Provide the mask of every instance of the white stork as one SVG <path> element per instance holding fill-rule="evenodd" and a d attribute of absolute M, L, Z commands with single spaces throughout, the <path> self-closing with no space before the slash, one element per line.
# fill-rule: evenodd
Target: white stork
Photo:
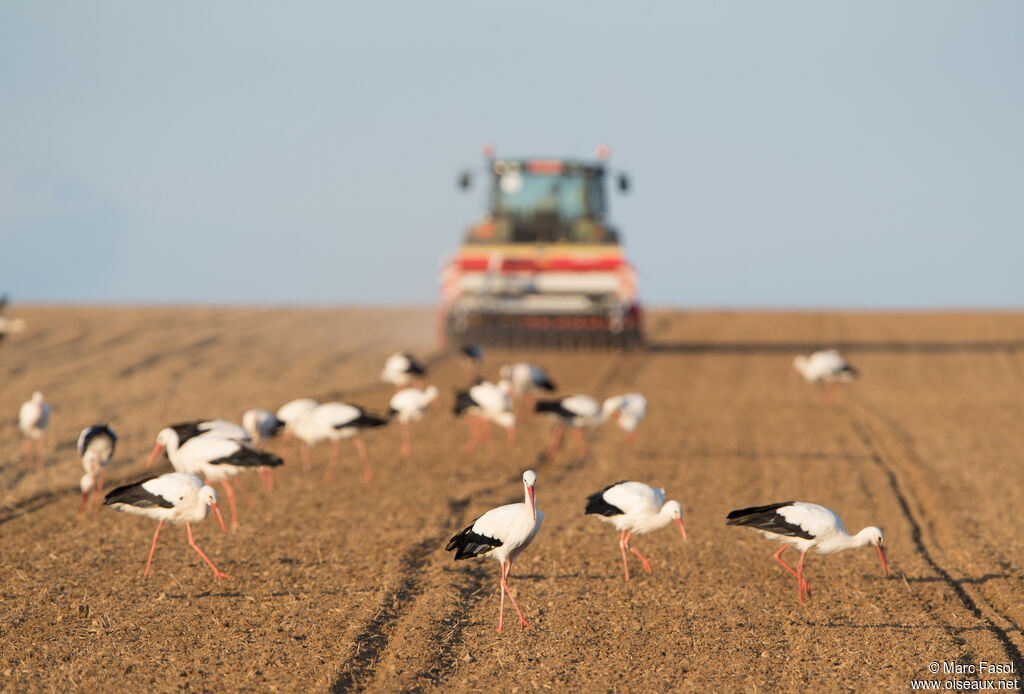
<path fill-rule="evenodd" d="M 565 427 L 572 427 L 576 434 L 578 446 L 581 457 L 586 455 L 586 447 L 582 431 L 583 427 L 593 428 L 599 426 L 612 412 L 612 404 L 607 402 L 603 405 L 590 396 L 577 394 L 558 399 L 536 401 L 535 411 L 539 413 L 549 413 L 558 418 L 552 433 L 552 439 L 547 452 L 547 458 L 553 457 L 558 449 Z"/>
<path fill-rule="evenodd" d="M 819 554 L 830 554 L 849 549 L 872 545 L 876 547 L 883 571 L 887 576 L 887 567 L 882 531 L 876 527 L 866 527 L 853 536 L 848 534 L 837 514 L 826 507 L 811 503 L 791 501 L 730 511 L 727 517 L 727 524 L 749 526 L 768 538 L 783 542 L 783 546 L 773 555 L 775 560 L 797 578 L 799 602 L 802 606 L 805 593 L 809 599 L 812 594 L 803 573 L 804 559 L 808 549 L 815 548 Z M 801 552 L 798 566 L 795 570 L 781 558 L 781 554 L 790 544 Z"/>
<path fill-rule="evenodd" d="M 285 424 L 272 413 L 263 409 L 249 409 L 242 416 L 242 426 L 255 446 L 262 446 L 268 440 L 274 437 Z M 269 491 L 273 489 L 273 468 L 261 468 L 259 472 L 265 489 Z"/>
<path fill-rule="evenodd" d="M 389 401 L 389 415 L 397 418 L 400 424 L 402 441 L 401 448 L 402 457 L 408 457 L 411 452 L 409 429 L 409 422 L 420 420 L 428 408 L 438 397 L 438 389 L 434 386 L 429 386 L 423 390 L 411 387 L 400 390 Z"/>
<path fill-rule="evenodd" d="M 147 469 L 163 449 L 177 472 L 202 476 L 208 483 L 220 482 L 228 497 L 232 518 L 232 527 L 238 527 L 237 512 L 233 489 L 228 480 L 241 472 L 266 467 L 275 467 L 283 464 L 282 459 L 275 455 L 255 448 L 246 442 L 222 437 L 216 434 L 216 429 L 202 429 L 206 422 L 197 421 L 177 424 L 163 429 L 158 433 L 155 446 L 146 464 Z"/>
<path fill-rule="evenodd" d="M 858 377 L 858 371 L 845 360 L 836 349 L 828 349 L 814 352 L 808 356 L 800 355 L 794 358 L 790 371 L 791 374 L 799 374 L 809 383 L 820 383 L 824 384 L 823 398 L 825 403 L 831 403 L 839 383 L 850 383 Z"/>
<path fill-rule="evenodd" d="M 633 481 L 620 481 L 590 495 L 585 508 L 585 514 L 597 514 L 602 521 L 611 523 L 620 533 L 619 545 L 624 566 L 626 582 L 630 580 L 626 551 L 630 551 L 641 560 L 646 571 L 652 573 L 649 561 L 635 548 L 629 544 L 632 533 L 643 534 L 662 528 L 672 522 L 676 524 L 685 543 L 687 538 L 682 518 L 682 505 L 677 501 L 665 501 L 664 489 L 654 488 L 642 483 Z"/>
<path fill-rule="evenodd" d="M 105 467 L 110 463 L 116 446 L 117 437 L 114 431 L 105 424 L 89 426 L 83 430 L 77 440 L 77 449 L 82 462 L 85 473 L 80 481 L 82 496 L 81 512 L 85 512 L 89 496 L 93 491 L 97 495 L 102 496 Z"/>
<path fill-rule="evenodd" d="M 489 510 L 474 521 L 471 525 L 452 537 L 446 546 L 446 551 L 455 551 L 454 560 L 459 560 L 488 554 L 501 563 L 500 584 L 501 597 L 497 632 L 502 632 L 504 599 L 507 593 L 520 618 L 522 627 L 530 627 L 514 599 L 507 582 L 513 560 L 533 541 L 539 531 L 544 515 L 537 508 L 535 495 L 536 475 L 531 469 L 523 473 L 524 502 L 505 505 Z"/>
<path fill-rule="evenodd" d="M 43 464 L 45 432 L 48 426 L 50 414 L 50 406 L 45 403 L 43 394 L 39 391 L 35 391 L 30 400 L 22 404 L 19 411 L 19 427 L 25 438 L 25 463 L 27 467 L 31 464 L 32 450 L 32 441 L 35 441 L 36 469 L 41 469 Z"/>
<path fill-rule="evenodd" d="M 373 473 L 369 465 L 365 445 L 359 435 L 363 430 L 387 425 L 387 419 L 370 413 L 361 407 L 345 403 L 331 402 L 322 404 L 291 421 L 289 425 L 297 438 L 305 444 L 303 448 L 303 462 L 305 470 L 311 470 L 311 448 L 324 439 L 332 441 L 332 451 L 324 477 L 325 481 L 330 478 L 333 466 L 337 458 L 341 440 L 351 438 L 358 452 L 364 471 L 364 479 L 368 482 L 372 480 Z"/>
<path fill-rule="evenodd" d="M 517 411 L 519 411 L 520 401 L 525 402 L 527 411 L 532 411 L 535 403 L 535 393 L 541 390 L 551 392 L 557 388 L 547 373 L 542 367 L 527 362 L 518 362 L 503 366 L 499 369 L 499 378 L 507 380 L 511 383 L 511 395 L 516 404 Z"/>
<path fill-rule="evenodd" d="M 647 409 L 647 400 L 641 393 L 629 393 L 624 395 L 613 396 L 605 401 L 603 408 L 606 412 L 610 411 L 617 422 L 618 426 L 627 433 L 627 437 L 631 444 L 635 442 L 636 428 L 646 415 Z"/>
<path fill-rule="evenodd" d="M 381 379 L 393 385 L 398 389 L 412 384 L 414 380 L 425 375 L 427 370 L 411 353 L 395 353 L 386 360 L 384 368 L 381 373 Z"/>
<path fill-rule="evenodd" d="M 186 524 L 188 543 L 213 570 L 215 578 L 232 578 L 219 570 L 195 542 L 190 524 L 204 520 L 212 507 L 222 530 L 226 530 L 217 503 L 217 498 L 215 490 L 194 475 L 175 472 L 147 478 L 135 483 L 121 486 L 108 493 L 103 503 L 117 510 L 150 517 L 159 520 L 153 539 L 143 578 L 148 576 L 160 530 L 164 521 Z"/>
<path fill-rule="evenodd" d="M 294 435 L 293 422 L 308 413 L 316 409 L 320 404 L 317 400 L 306 398 L 301 398 L 290 401 L 279 408 L 275 416 L 279 420 L 284 422 L 284 434 L 282 439 L 281 448 L 282 458 L 287 459 L 287 444 Z"/>
<path fill-rule="evenodd" d="M 457 391 L 453 412 L 458 416 L 465 416 L 472 436 L 466 446 L 467 453 L 473 451 L 477 442 L 486 440 L 489 451 L 493 454 L 493 441 L 490 422 L 505 428 L 509 444 L 514 444 L 516 417 L 512 409 L 510 393 L 510 383 L 504 379 L 497 384 L 484 380 L 463 391 Z"/>

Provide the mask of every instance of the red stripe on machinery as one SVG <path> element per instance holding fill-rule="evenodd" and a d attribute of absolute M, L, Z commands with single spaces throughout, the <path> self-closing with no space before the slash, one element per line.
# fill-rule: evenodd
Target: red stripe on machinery
<path fill-rule="evenodd" d="M 539 259 L 526 258 L 516 259 L 506 259 L 502 261 L 500 270 L 513 272 L 546 271 L 611 271 L 619 269 L 625 264 L 621 257 L 609 257 L 592 259 L 576 257 L 556 257 Z M 466 271 L 486 271 L 493 268 L 489 268 L 490 258 L 486 256 L 459 257 L 456 261 L 459 268 Z"/>

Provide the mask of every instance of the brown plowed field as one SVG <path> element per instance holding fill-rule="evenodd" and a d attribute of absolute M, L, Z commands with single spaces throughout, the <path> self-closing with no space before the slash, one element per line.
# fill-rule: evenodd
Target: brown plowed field
<path fill-rule="evenodd" d="M 581 391 L 599 397 L 635 390 L 647 394 L 651 408 L 632 450 L 614 424 L 588 434 L 589 454 L 581 460 L 570 437 L 552 461 L 543 457 L 551 422 L 530 418 L 522 423 L 515 448 L 498 437 L 494 455 L 464 453 L 467 428 L 450 414 L 453 389 L 467 380 L 463 363 L 433 345 L 434 316 L 430 310 L 20 307 L 32 331 L 0 342 L 0 689 L 7 691 L 335 691 L 364 690 L 788 691 L 905 689 L 935 661 L 1011 663 L 1020 677 L 1024 644 L 1024 314 L 652 313 L 647 324 L 650 349 L 628 353 L 488 350 L 486 373 L 515 358 L 546 365 L 564 394 Z M 297 396 L 345 400 L 382 412 L 391 393 L 376 379 L 385 357 L 396 349 L 412 349 L 429 361 L 429 381 L 441 387 L 441 405 L 413 428 L 413 458 L 401 460 L 396 426 L 366 436 L 376 478 L 367 486 L 348 442 L 332 483 L 321 482 L 328 447 L 317 448 L 311 475 L 291 458 L 269 495 L 254 476 L 243 480 L 255 505 L 240 504 L 242 527 L 225 535 L 211 520 L 196 526 L 196 540 L 231 580 L 216 581 L 177 527 L 164 528 L 149 579 L 141 579 L 154 522 L 105 509 L 80 517 L 75 439 L 85 425 L 107 421 L 121 436 L 107 485 L 139 478 L 158 429 L 171 422 L 202 417 L 238 418 L 250 406 L 272 409 Z M 819 502 L 837 510 L 852 532 L 872 523 L 885 530 L 891 573 L 884 579 L 873 548 L 807 559 L 814 599 L 800 608 L 793 579 L 770 558 L 776 546 L 748 530 L 724 525 L 732 508 L 791 499 Z M 443 548 L 449 537 L 494 505 L 522 499 L 521 472 L 529 467 L 538 472 L 538 501 L 547 518 L 537 540 L 513 567 L 511 585 L 536 630 L 522 631 L 507 605 L 505 634 L 496 634 L 498 565 L 488 558 L 456 563 Z M 615 530 L 582 512 L 586 495 L 622 478 L 648 481 L 682 502 L 690 543 L 684 544 L 671 526 L 634 543 L 653 561 L 653 576 L 633 562 L 634 581 L 624 583 Z M 840 345 L 864 375 L 827 408 L 816 389 L 786 377 L 793 354 L 820 345 Z M 37 388 L 53 407 L 47 463 L 41 472 L 23 466 L 16 409 Z"/>

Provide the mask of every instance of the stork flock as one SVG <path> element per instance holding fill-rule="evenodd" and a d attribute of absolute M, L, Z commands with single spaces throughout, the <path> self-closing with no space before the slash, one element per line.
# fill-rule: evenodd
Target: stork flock
<path fill-rule="evenodd" d="M 410 353 L 396 353 L 386 360 L 380 378 L 395 387 L 387 413 L 376 414 L 352 403 L 322 402 L 309 398 L 294 399 L 275 410 L 253 409 L 243 413 L 241 425 L 221 419 L 198 419 L 167 425 L 158 431 L 147 468 L 164 452 L 175 471 L 117 487 L 103 496 L 104 474 L 113 457 L 118 437 L 106 423 L 83 428 L 76 445 L 83 464 L 81 511 L 86 512 L 90 497 L 102 498 L 102 505 L 158 520 L 143 576 L 148 577 L 163 522 L 185 523 L 188 542 L 219 579 L 232 578 L 217 568 L 195 541 L 191 527 L 213 511 L 222 529 L 226 529 L 212 484 L 220 484 L 229 503 L 232 528 L 240 525 L 232 478 L 248 471 L 259 471 L 265 488 L 272 491 L 274 469 L 281 466 L 290 440 L 298 440 L 304 471 L 311 471 L 311 449 L 328 440 L 332 446 L 323 481 L 330 481 L 342 439 L 351 439 L 357 451 L 365 484 L 374 479 L 362 433 L 398 421 L 401 431 L 401 455 L 411 455 L 411 424 L 421 419 L 440 395 L 437 387 L 423 384 L 428 369 Z M 531 411 L 554 418 L 547 458 L 555 456 L 567 429 L 572 430 L 580 456 L 586 455 L 585 431 L 613 419 L 633 444 L 648 403 L 641 393 L 619 394 L 600 401 L 584 393 L 545 399 L 537 394 L 557 390 L 553 380 L 542 367 L 524 362 L 503 366 L 495 383 L 480 378 L 481 348 L 467 345 L 459 352 L 469 362 L 472 385 L 456 392 L 453 413 L 468 422 L 467 453 L 482 445 L 493 452 L 492 424 L 504 428 L 509 442 L 514 442 L 516 422 Z M 812 594 L 804 572 L 805 554 L 812 548 L 823 554 L 869 545 L 877 548 L 884 572 L 888 573 L 882 531 L 872 526 L 850 536 L 834 511 L 816 504 L 790 501 L 734 510 L 726 518 L 728 525 L 743 525 L 784 544 L 772 557 L 797 579 L 799 604 Z M 509 597 L 523 628 L 530 627 L 508 584 L 513 561 L 536 538 L 544 518 L 536 498 L 537 474 L 529 469 L 522 474 L 524 501 L 487 510 L 446 544 L 456 560 L 488 555 L 500 563 L 499 633 L 502 629 L 505 596 Z M 626 479 L 604 487 L 588 496 L 582 511 L 612 525 L 619 533 L 618 543 L 626 582 L 630 581 L 629 554 L 635 555 L 649 574 L 652 564 L 631 543 L 632 538 L 675 523 L 684 543 L 687 539 L 681 503 L 666 499 L 664 490 Z M 834 349 L 796 358 L 791 369 L 809 382 L 825 384 L 825 402 L 834 400 L 836 384 L 852 380 L 858 373 Z M 25 436 L 27 465 L 34 451 L 37 466 L 42 466 L 44 437 L 51 410 L 38 391 L 19 411 L 19 424 Z M 780 555 L 791 545 L 801 552 L 796 569 L 786 563 Z M 281 457 L 264 449 L 267 442 L 282 433 Z"/>

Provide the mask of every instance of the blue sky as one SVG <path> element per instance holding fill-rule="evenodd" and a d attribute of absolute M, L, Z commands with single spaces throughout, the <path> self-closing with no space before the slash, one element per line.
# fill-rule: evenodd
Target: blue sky
<path fill-rule="evenodd" d="M 600 142 L 612 146 L 612 163 L 632 174 L 632 193 L 612 198 L 612 211 L 650 304 L 690 307 L 1024 307 L 1024 40 L 1024 3 L 1006 2 L 609 2 L 141 2 L 92 2 L 0 3 L 0 289 L 20 301 L 257 303 L 262 304 L 433 303 L 440 260 L 482 208 L 482 194 L 456 191 L 456 171 L 480 163 L 480 144 L 493 141 L 499 154 L 589 157 Z"/>

